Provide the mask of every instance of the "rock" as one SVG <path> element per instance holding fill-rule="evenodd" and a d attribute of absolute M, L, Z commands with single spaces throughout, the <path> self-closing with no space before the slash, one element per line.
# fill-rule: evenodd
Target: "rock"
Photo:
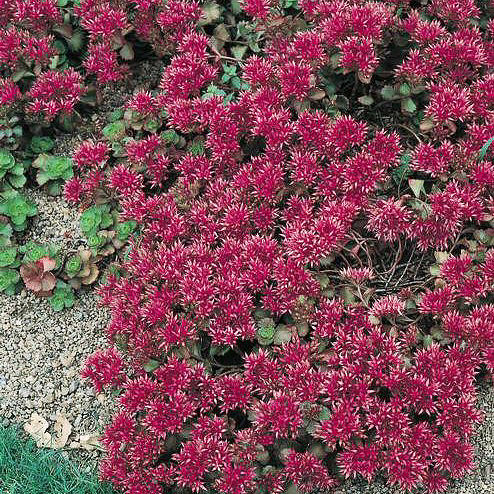
<path fill-rule="evenodd" d="M 53 393 L 49 393 L 43 398 L 43 402 L 47 404 L 53 403 L 54 399 L 54 395 Z"/>
<path fill-rule="evenodd" d="M 30 396 L 30 392 L 29 390 L 25 388 L 21 388 L 19 392 L 19 395 L 23 398 L 28 398 Z"/>

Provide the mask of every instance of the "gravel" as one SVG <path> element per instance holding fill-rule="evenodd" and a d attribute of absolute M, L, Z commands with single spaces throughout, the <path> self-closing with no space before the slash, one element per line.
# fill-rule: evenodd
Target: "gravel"
<path fill-rule="evenodd" d="M 47 195 L 39 189 L 26 189 L 23 194 L 37 205 L 38 209 L 38 213 L 32 220 L 23 242 L 32 241 L 42 243 L 52 243 L 61 248 L 61 253 L 66 253 L 70 250 L 76 250 L 78 246 L 85 245 L 84 236 L 79 226 L 79 221 L 80 213 L 76 207 L 70 205 L 61 197 L 52 197 Z"/>
<path fill-rule="evenodd" d="M 16 296 L 0 295 L 0 423 L 24 425 L 35 411 L 52 425 L 58 412 L 64 415 L 72 426 L 72 433 L 67 444 L 79 440 L 80 435 L 99 434 L 109 420 L 114 409 L 113 401 L 103 393 L 96 396 L 89 382 L 81 379 L 80 372 L 87 357 L 95 351 L 106 346 L 105 328 L 109 321 L 109 312 L 100 306 L 93 289 L 78 292 L 74 306 L 61 312 L 54 312 L 47 299 L 38 298 L 24 289 Z M 61 247 L 64 254 L 84 243 L 79 227 L 79 212 L 67 204 L 63 199 L 49 197 L 37 190 L 27 190 L 26 195 L 38 205 L 38 215 L 30 226 L 25 241 L 50 242 Z M 95 450 L 72 449 L 67 454 L 86 465 L 94 462 L 101 453 Z"/>

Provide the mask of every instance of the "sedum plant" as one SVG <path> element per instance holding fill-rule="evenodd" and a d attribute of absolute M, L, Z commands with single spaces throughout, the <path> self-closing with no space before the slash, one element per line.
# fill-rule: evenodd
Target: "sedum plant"
<path fill-rule="evenodd" d="M 72 288 L 78 289 L 83 285 L 89 285 L 95 282 L 99 274 L 99 269 L 97 263 L 98 260 L 89 249 L 79 248 L 77 253 L 69 257 L 65 262 L 64 271 L 62 275 Z"/>
<path fill-rule="evenodd" d="M 0 268 L 0 292 L 6 293 L 8 295 L 13 295 L 16 291 L 16 287 L 20 280 L 20 276 L 18 270 L 10 268 Z"/>
<path fill-rule="evenodd" d="M 6 189 L 19 188 L 24 186 L 27 180 L 24 174 L 24 165 L 16 163 L 15 159 L 11 152 L 5 149 L 0 149 L 0 188 L 5 190 Z"/>
<path fill-rule="evenodd" d="M 110 274 L 100 294 L 113 316 L 107 332 L 116 346 L 90 357 L 84 373 L 98 389 L 112 386 L 119 395 L 119 410 L 103 439 L 108 453 L 101 466 L 102 476 L 126 492 L 174 493 L 207 491 L 231 494 L 305 493 L 330 492 L 345 476 L 372 480 L 382 474 L 402 491 L 445 492 L 449 481 L 470 472 L 474 460 L 470 437 L 481 416 L 475 405 L 477 372 L 494 373 L 494 258 L 490 244 L 493 176 L 492 149 L 478 162 L 476 155 L 492 134 L 492 75 L 489 70 L 493 39 L 485 2 L 461 2 L 462 9 L 445 0 L 397 7 L 396 2 L 328 2 L 324 0 L 298 0 L 298 14 L 282 15 L 278 1 L 256 0 L 234 3 L 259 35 L 236 63 L 235 39 L 248 43 L 230 22 L 229 3 L 167 1 L 183 15 L 167 19 L 178 26 L 196 8 L 202 11 L 195 30 L 184 32 L 159 84 L 160 93 L 138 100 L 143 109 L 159 106 L 167 113 L 167 124 L 179 138 L 177 145 L 165 142 L 165 159 L 160 159 L 163 133 L 140 138 L 127 147 L 128 162 L 117 164 L 106 152 L 81 167 L 79 181 L 67 190 L 73 199 L 103 187 L 120 202 L 123 217 L 139 222 L 139 243 L 131 242 L 120 277 Z M 456 260 L 428 272 L 433 251 L 452 251 Z M 221 83 L 220 61 L 225 58 L 237 68 Z M 190 152 L 190 136 L 204 138 L 204 153 Z M 234 76 L 248 83 L 249 89 L 230 91 Z M 476 252 L 470 261 L 455 254 L 468 248 Z M 391 118 L 380 121 L 382 108 L 393 109 Z M 104 148 L 91 141 L 84 148 Z M 470 21 L 481 17 L 483 26 Z M 102 173 L 94 178 L 95 164 Z"/>
<path fill-rule="evenodd" d="M 39 185 L 46 185 L 47 192 L 51 195 L 57 195 L 60 193 L 63 182 L 73 178 L 72 160 L 67 157 L 50 155 L 48 154 L 40 154 L 36 160 L 32 162 L 33 167 L 39 169 L 36 175 L 36 179 Z"/>
<path fill-rule="evenodd" d="M 103 230 L 113 225 L 114 219 L 110 212 L 110 206 L 107 204 L 94 206 L 87 209 L 81 214 L 80 221 L 80 227 L 83 233 L 87 236 L 97 234 L 98 230 Z"/>
<path fill-rule="evenodd" d="M 0 206 L 0 215 L 4 215 L 9 218 L 15 231 L 23 231 L 27 225 L 27 218 L 37 215 L 37 206 L 20 193 L 12 190 L 1 193 Z"/>
<path fill-rule="evenodd" d="M 16 246 L 0 246 L 0 268 L 16 268 L 20 265 L 20 261 L 18 259 L 18 250 Z"/>
<path fill-rule="evenodd" d="M 1 217 L 0 220 L 0 247 L 2 247 L 7 246 L 11 244 L 11 236 L 13 232 L 13 230 L 9 223 L 8 223 L 6 217 L 3 221 Z"/>
<path fill-rule="evenodd" d="M 56 279 L 54 275 L 51 271 L 55 269 L 56 265 L 56 261 L 48 257 L 43 257 L 38 260 L 21 265 L 20 270 L 20 274 L 26 287 L 40 297 L 46 297 L 51 295 L 56 283 Z"/>
<path fill-rule="evenodd" d="M 23 254 L 22 263 L 30 263 L 35 262 L 39 260 L 44 257 L 48 257 L 56 261 L 56 268 L 58 268 L 60 264 L 60 247 L 50 244 L 43 244 L 36 242 L 32 241 L 28 241 L 27 243 L 19 247 L 19 252 Z"/>
<path fill-rule="evenodd" d="M 116 234 L 112 241 L 115 248 L 122 248 L 123 246 L 129 239 L 134 233 L 137 227 L 137 222 L 133 220 L 126 221 L 117 223 L 116 230 Z"/>
<path fill-rule="evenodd" d="M 30 142 L 29 147 L 29 151 L 36 155 L 42 154 L 43 153 L 47 153 L 53 149 L 55 145 L 54 140 L 47 136 L 33 136 Z"/>
<path fill-rule="evenodd" d="M 71 308 L 74 304 L 74 294 L 73 290 L 71 286 L 59 280 L 58 279 L 53 295 L 49 299 L 50 304 L 55 312 L 59 312 L 66 308 Z"/>

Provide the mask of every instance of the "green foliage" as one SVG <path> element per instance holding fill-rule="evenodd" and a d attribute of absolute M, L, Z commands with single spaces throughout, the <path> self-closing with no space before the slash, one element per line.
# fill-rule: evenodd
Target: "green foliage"
<path fill-rule="evenodd" d="M 0 178 L 3 178 L 6 174 L 15 164 L 15 160 L 13 156 L 8 150 L 4 149 L 0 149 Z"/>
<path fill-rule="evenodd" d="M 407 97 L 401 101 L 401 106 L 402 112 L 406 114 L 410 114 L 414 113 L 417 109 L 417 106 L 413 99 L 409 97 Z"/>
<path fill-rule="evenodd" d="M 80 255 L 73 255 L 67 259 L 65 266 L 65 269 L 69 277 L 75 277 L 81 270 L 83 265 L 83 261 Z"/>
<path fill-rule="evenodd" d="M 115 492 L 110 486 L 98 482 L 96 474 L 84 472 L 71 462 L 63 457 L 60 452 L 37 448 L 34 441 L 21 439 L 21 432 L 14 428 L 0 427 L 0 492 L 7 494 L 114 494 Z"/>
<path fill-rule="evenodd" d="M 274 320 L 270 318 L 266 317 L 259 320 L 258 323 L 257 336 L 258 342 L 262 345 L 268 345 L 273 343 L 274 338 L 276 331 Z"/>
<path fill-rule="evenodd" d="M 117 228 L 117 239 L 122 242 L 125 242 L 129 237 L 135 230 L 137 226 L 137 222 L 133 220 L 129 220 L 121 223 L 118 223 Z"/>
<path fill-rule="evenodd" d="M 280 5 L 281 7 L 286 9 L 291 8 L 297 9 L 299 8 L 298 1 L 296 0 L 280 0 Z"/>
<path fill-rule="evenodd" d="M 33 136 L 29 146 L 31 151 L 35 154 L 47 153 L 53 149 L 54 145 L 54 141 L 50 137 L 44 136 Z"/>
<path fill-rule="evenodd" d="M 174 130 L 173 129 L 169 129 L 161 133 L 161 136 L 165 143 L 169 145 L 171 144 L 176 145 L 180 142 L 180 137 L 178 133 Z"/>
<path fill-rule="evenodd" d="M 16 149 L 18 146 L 21 138 L 23 134 L 23 127 L 19 124 L 20 120 L 19 116 L 14 115 L 6 117 L 0 116 L 0 145 L 5 146 L 9 149 Z"/>
<path fill-rule="evenodd" d="M 43 257 L 49 257 L 55 260 L 58 268 L 60 264 L 60 247 L 50 244 L 42 244 L 30 241 L 25 244 L 19 247 L 19 252 L 25 254 L 22 258 L 22 263 L 32 263 L 37 261 Z"/>
<path fill-rule="evenodd" d="M 0 222 L 0 247 L 4 247 L 5 246 L 10 245 L 10 238 L 12 234 L 13 230 L 10 224 Z"/>
<path fill-rule="evenodd" d="M 192 142 L 191 142 L 188 148 L 188 152 L 195 156 L 203 155 L 205 151 L 204 146 L 204 142 L 201 140 L 196 140 Z"/>
<path fill-rule="evenodd" d="M 10 268 L 0 268 L 0 292 L 4 292 L 9 295 L 13 295 L 15 292 L 15 288 L 20 279 L 20 275 L 18 271 L 14 269 Z"/>
<path fill-rule="evenodd" d="M 23 231 L 26 227 L 28 217 L 31 217 L 37 214 L 37 208 L 35 204 L 25 198 L 25 196 L 16 191 L 11 190 L 4 193 L 3 198 L 0 202 L 0 213 L 10 218 L 13 225 L 14 230 L 19 231 Z"/>
<path fill-rule="evenodd" d="M 110 115 L 108 119 L 112 123 L 122 119 L 124 116 L 124 111 L 120 108 L 115 110 L 110 114 Z"/>
<path fill-rule="evenodd" d="M 0 248 L 0 268 L 4 268 L 8 267 L 12 268 L 19 267 L 20 263 L 17 258 L 17 247 L 13 246 L 5 246 Z"/>
<path fill-rule="evenodd" d="M 25 185 L 26 181 L 26 177 L 24 175 L 24 168 L 22 164 L 17 164 L 13 155 L 6 149 L 0 149 L 0 183 L 4 189 L 19 188 Z"/>
<path fill-rule="evenodd" d="M 113 218 L 110 213 L 110 206 L 105 204 L 106 205 L 97 205 L 89 208 L 81 214 L 80 221 L 80 226 L 83 233 L 87 236 L 94 234 L 99 230 L 105 229 L 113 224 Z"/>
<path fill-rule="evenodd" d="M 400 98 L 399 97 L 394 88 L 391 86 L 384 86 L 381 90 L 380 92 L 381 96 L 384 100 L 389 101 Z"/>
<path fill-rule="evenodd" d="M 410 154 L 405 154 L 401 157 L 400 164 L 397 168 L 392 171 L 392 177 L 396 184 L 398 185 L 411 174 L 410 166 L 409 165 L 411 158 Z"/>
<path fill-rule="evenodd" d="M 485 157 L 490 146 L 494 141 L 494 137 L 491 137 L 483 146 L 480 151 L 478 156 L 479 160 L 483 160 Z"/>
<path fill-rule="evenodd" d="M 74 304 L 74 294 L 73 290 L 71 286 L 61 281 L 57 281 L 56 287 L 53 294 L 49 299 L 51 305 L 53 309 L 57 312 L 61 311 L 65 308 L 71 308 Z"/>
<path fill-rule="evenodd" d="M 96 250 L 102 247 L 106 244 L 107 239 L 105 236 L 95 233 L 96 234 L 91 234 L 87 236 L 87 242 L 89 247 Z"/>
<path fill-rule="evenodd" d="M 57 156 L 45 154 L 40 154 L 37 159 L 33 163 L 33 167 L 38 168 L 38 172 L 36 176 L 36 179 L 39 185 L 43 185 L 49 182 L 56 182 L 56 186 L 59 186 L 64 181 L 68 180 L 73 177 L 72 159 L 62 156 Z M 59 192 L 59 187 L 52 187 L 50 192 L 54 195 Z"/>
<path fill-rule="evenodd" d="M 237 65 L 231 65 L 223 64 L 223 74 L 221 78 L 221 82 L 225 84 L 229 84 L 233 88 L 239 90 L 246 90 L 250 88 L 249 84 L 241 79 L 237 74 Z"/>
<path fill-rule="evenodd" d="M 227 94 L 227 92 L 222 89 L 218 88 L 215 84 L 211 83 L 207 88 L 206 92 L 202 95 L 202 99 L 205 100 L 209 99 L 214 96 L 218 96 L 223 97 L 223 101 L 226 105 L 227 104 L 231 102 L 233 98 L 233 93 Z"/>
<path fill-rule="evenodd" d="M 107 125 L 103 128 L 102 132 L 105 138 L 111 141 L 117 141 L 122 139 L 125 135 L 126 131 L 125 122 L 122 120 L 117 120 L 119 121 L 112 122 Z"/>

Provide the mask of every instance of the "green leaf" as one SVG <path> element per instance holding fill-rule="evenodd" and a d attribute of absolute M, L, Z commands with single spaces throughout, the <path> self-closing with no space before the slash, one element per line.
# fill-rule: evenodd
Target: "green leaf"
<path fill-rule="evenodd" d="M 242 8 L 239 0 L 231 0 L 231 10 L 234 15 L 236 15 L 242 12 Z"/>
<path fill-rule="evenodd" d="M 71 37 L 66 40 L 69 50 L 73 52 L 77 52 L 81 50 L 84 44 L 85 36 L 84 37 L 84 32 L 80 29 L 75 29 L 72 34 Z"/>
<path fill-rule="evenodd" d="M 399 89 L 399 93 L 403 96 L 409 96 L 411 93 L 411 88 L 409 84 L 408 83 L 404 83 L 400 85 Z"/>
<path fill-rule="evenodd" d="M 47 193 L 51 196 L 59 196 L 62 190 L 61 183 L 58 181 L 54 181 L 47 185 Z"/>
<path fill-rule="evenodd" d="M 231 51 L 234 57 L 239 60 L 242 60 L 248 48 L 244 45 L 236 45 L 231 48 Z"/>
<path fill-rule="evenodd" d="M 24 222 L 15 223 L 13 220 L 13 227 L 14 231 L 21 232 L 25 230 L 27 226 L 27 222 L 25 218 Z"/>
<path fill-rule="evenodd" d="M 14 293 L 15 284 L 19 282 L 20 278 L 18 271 L 13 269 L 7 268 L 0 268 L 0 292 L 5 292 L 10 295 Z"/>
<path fill-rule="evenodd" d="M 180 137 L 178 133 L 174 130 L 173 129 L 169 129 L 161 133 L 161 136 L 163 140 L 164 140 L 166 144 L 176 144 L 180 141 Z"/>
<path fill-rule="evenodd" d="M 438 277 L 440 274 L 440 266 L 436 264 L 434 264 L 429 267 L 429 271 L 432 276 Z"/>
<path fill-rule="evenodd" d="M 321 420 L 321 421 L 330 419 L 331 415 L 331 413 L 330 409 L 324 406 L 323 405 L 319 414 L 319 420 Z"/>
<path fill-rule="evenodd" d="M 409 165 L 411 158 L 410 154 L 404 154 L 400 159 L 401 165 L 392 171 L 392 176 L 394 181 L 398 185 L 406 178 L 411 174 L 411 171 Z"/>
<path fill-rule="evenodd" d="M 156 120 L 148 120 L 144 125 L 144 130 L 145 130 L 152 133 L 156 133 L 160 126 L 160 123 Z"/>
<path fill-rule="evenodd" d="M 0 168 L 7 169 L 8 169 L 12 168 L 15 164 L 15 160 L 13 156 L 8 150 L 4 149 L 0 149 Z"/>
<path fill-rule="evenodd" d="M 232 65 L 222 64 L 223 66 L 224 73 L 227 74 L 231 76 L 236 75 L 236 66 Z"/>
<path fill-rule="evenodd" d="M 59 55 L 64 54 L 66 53 L 67 49 L 67 48 L 64 42 L 60 40 L 55 40 L 55 42 L 53 44 L 55 49 Z"/>
<path fill-rule="evenodd" d="M 46 172 L 41 170 L 39 170 L 36 176 L 36 180 L 39 185 L 43 185 L 48 182 L 50 178 Z"/>
<path fill-rule="evenodd" d="M 17 249 L 14 245 L 9 247 L 1 247 L 0 250 L 0 267 L 3 268 L 10 266 L 15 262 L 17 255 Z"/>
<path fill-rule="evenodd" d="M 283 325 L 279 325 L 276 329 L 276 331 L 273 338 L 273 343 L 276 345 L 282 345 L 283 343 L 287 343 L 291 341 L 292 337 L 292 333 L 290 329 Z"/>
<path fill-rule="evenodd" d="M 152 359 L 149 359 L 148 361 L 143 364 L 143 369 L 147 372 L 152 372 L 157 369 L 160 365 L 160 362 L 156 360 Z"/>
<path fill-rule="evenodd" d="M 126 241 L 131 234 L 135 229 L 137 225 L 136 221 L 132 220 L 130 220 L 118 224 L 117 227 L 117 239 L 123 242 Z"/>
<path fill-rule="evenodd" d="M 24 174 L 24 166 L 21 164 L 17 164 L 9 170 L 10 173 L 14 175 L 20 176 Z"/>
<path fill-rule="evenodd" d="M 425 335 L 423 338 L 423 344 L 425 348 L 426 348 L 430 347 L 433 342 L 433 339 L 431 335 Z"/>
<path fill-rule="evenodd" d="M 415 197 L 419 198 L 422 191 L 423 192 L 425 193 L 424 186 L 424 180 L 416 179 L 408 179 L 408 183 L 415 196 Z"/>
<path fill-rule="evenodd" d="M 113 122 L 107 125 L 103 128 L 102 132 L 105 137 L 110 140 L 118 140 L 124 137 L 125 133 L 125 125 L 124 121 L 120 120 L 119 121 Z"/>
<path fill-rule="evenodd" d="M 120 108 L 115 110 L 110 114 L 110 115 L 108 120 L 112 123 L 122 119 L 124 116 L 124 111 Z"/>
<path fill-rule="evenodd" d="M 94 206 L 89 208 L 81 214 L 80 219 L 80 226 L 82 231 L 87 235 L 95 233 L 100 225 L 101 224 L 103 212 L 102 209 L 97 207 L 98 206 Z"/>
<path fill-rule="evenodd" d="M 240 78 L 236 77 L 233 77 L 231 80 L 231 86 L 236 89 L 240 89 L 241 85 L 241 81 Z"/>
<path fill-rule="evenodd" d="M 127 43 L 120 49 L 119 53 L 122 59 L 127 61 L 135 59 L 134 58 L 134 52 L 132 46 L 128 43 Z"/>
<path fill-rule="evenodd" d="M 0 223 L 0 234 L 1 236 L 10 237 L 10 236 L 12 233 L 12 227 L 7 223 Z"/>
<path fill-rule="evenodd" d="M 348 98 L 345 96 L 340 94 L 335 97 L 335 98 L 334 102 L 336 107 L 342 110 L 348 110 L 350 105 Z"/>
<path fill-rule="evenodd" d="M 54 141 L 50 137 L 44 136 L 39 137 L 35 136 L 31 139 L 30 146 L 31 150 L 36 154 L 45 153 L 53 149 L 54 145 Z"/>
<path fill-rule="evenodd" d="M 345 304 L 348 305 L 355 305 L 357 301 L 355 295 L 350 287 L 346 286 L 344 287 L 343 287 L 341 295 L 342 295 Z"/>
<path fill-rule="evenodd" d="M 14 81 L 12 82 L 17 82 L 21 80 L 22 78 L 28 74 L 28 73 L 25 69 L 22 69 L 18 70 L 12 74 L 11 79 Z M 32 75 L 34 75 L 33 73 Z"/>
<path fill-rule="evenodd" d="M 411 114 L 415 112 L 417 108 L 415 103 L 410 97 L 403 99 L 401 102 L 401 106 L 402 112 Z"/>
<path fill-rule="evenodd" d="M 10 175 L 8 179 L 9 183 L 15 188 L 20 188 L 24 186 L 26 184 L 27 180 L 25 176 L 23 175 Z"/>
<path fill-rule="evenodd" d="M 113 217 L 110 213 L 106 212 L 103 212 L 100 225 L 101 229 L 105 229 L 113 225 L 114 218 Z"/>
<path fill-rule="evenodd" d="M 373 104 L 374 103 L 374 99 L 370 96 L 366 95 L 358 98 L 358 100 L 362 105 L 369 106 Z"/>
<path fill-rule="evenodd" d="M 484 159 L 489 148 L 492 143 L 493 141 L 494 143 L 494 137 L 491 137 L 483 146 L 479 152 L 479 156 L 478 157 L 479 160 L 483 160 Z"/>
<path fill-rule="evenodd" d="M 395 90 L 392 86 L 384 86 L 381 90 L 380 92 L 381 96 L 384 100 L 390 101 L 391 100 L 396 99 L 397 96 Z"/>

